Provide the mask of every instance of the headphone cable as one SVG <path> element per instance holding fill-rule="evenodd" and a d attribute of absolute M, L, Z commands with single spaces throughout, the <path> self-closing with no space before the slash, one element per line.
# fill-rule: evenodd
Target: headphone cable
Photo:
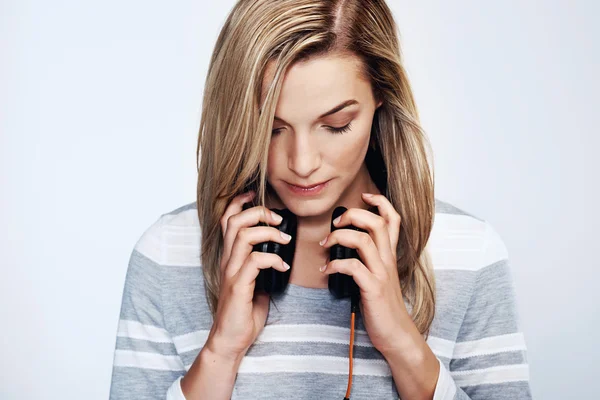
<path fill-rule="evenodd" d="M 355 321 L 355 317 L 358 307 L 358 293 L 353 293 L 351 296 L 351 313 L 350 332 L 349 355 L 349 373 L 347 390 L 345 395 L 344 400 L 349 400 L 351 391 L 352 384 L 353 368 L 353 355 L 354 339 Z"/>

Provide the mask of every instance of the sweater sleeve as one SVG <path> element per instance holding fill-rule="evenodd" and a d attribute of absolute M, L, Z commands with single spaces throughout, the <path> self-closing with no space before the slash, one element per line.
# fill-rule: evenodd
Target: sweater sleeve
<path fill-rule="evenodd" d="M 433 400 L 494 400 L 498 399 L 531 400 L 531 392 L 529 382 L 529 373 L 524 336 L 519 325 L 515 291 L 505 244 L 493 227 L 486 220 L 484 245 L 480 267 L 477 271 L 470 301 L 462 323 L 448 368 L 440 360 L 440 372 Z"/>
<path fill-rule="evenodd" d="M 163 251 L 162 224 L 160 219 L 146 230 L 135 245 L 129 259 L 123 291 L 114 352 L 109 400 L 149 400 L 154 399 L 185 400 L 179 384 L 180 379 L 186 372 L 182 361 L 176 350 L 173 340 L 164 323 L 161 291 L 164 268 L 161 264 Z"/>

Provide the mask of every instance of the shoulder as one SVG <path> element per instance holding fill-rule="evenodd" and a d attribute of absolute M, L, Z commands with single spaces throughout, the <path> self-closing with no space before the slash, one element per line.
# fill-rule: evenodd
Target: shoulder
<path fill-rule="evenodd" d="M 435 203 L 435 213 L 434 222 L 427 246 L 433 259 L 434 269 L 454 271 L 460 270 L 474 272 L 478 271 L 497 262 L 508 258 L 507 247 L 495 227 L 487 220 L 450 203 L 436 198 Z"/>
<path fill-rule="evenodd" d="M 198 220 L 196 202 L 192 202 L 162 214 L 153 222 L 145 228 L 134 246 L 134 252 L 159 266 L 199 266 L 199 255 L 197 250 L 200 246 L 200 226 Z"/>
<path fill-rule="evenodd" d="M 436 291 L 436 316 L 431 330 L 432 336 L 448 340 L 455 341 L 461 331 L 461 338 L 475 336 L 470 333 L 478 323 L 485 323 L 484 319 L 477 323 L 478 318 L 485 315 L 486 310 L 498 309 L 498 302 L 504 302 L 505 307 L 514 301 L 514 293 L 506 245 L 494 226 L 487 220 L 447 202 L 436 199 L 436 209 L 434 223 L 427 246 L 434 270 Z M 438 354 L 450 354 L 445 347 L 438 344 Z M 503 317 L 503 324 L 509 326 L 512 320 L 509 315 Z M 489 329 L 483 325 L 482 330 Z M 510 307 L 506 307 L 507 313 Z"/>

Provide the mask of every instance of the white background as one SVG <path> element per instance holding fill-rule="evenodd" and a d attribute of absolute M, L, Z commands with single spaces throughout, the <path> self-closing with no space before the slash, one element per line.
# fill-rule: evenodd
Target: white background
<path fill-rule="evenodd" d="M 106 399 L 108 395 L 119 310 L 128 257 L 139 236 L 160 215 L 195 200 L 196 168 L 195 150 L 204 79 L 214 42 L 233 1 L 76 1 L 2 0 L 0 7 L 0 147 L 1 187 L 0 208 L 2 267 L 0 283 L 1 358 L 0 391 L 1 399 Z M 399 25 L 406 66 L 414 88 L 423 123 L 435 150 L 436 196 L 489 221 L 498 229 L 508 248 L 517 289 L 520 317 L 527 343 L 533 393 L 536 399 L 597 398 L 600 266 L 595 256 L 599 218 L 598 159 L 591 156 L 599 148 L 599 27 L 594 23 L 600 11 L 593 1 L 389 1 Z"/>

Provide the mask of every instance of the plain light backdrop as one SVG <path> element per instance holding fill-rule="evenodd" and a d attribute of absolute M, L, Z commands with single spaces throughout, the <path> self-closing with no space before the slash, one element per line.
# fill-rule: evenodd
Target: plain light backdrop
<path fill-rule="evenodd" d="M 0 285 L 1 358 L 0 389 L 1 399 L 106 399 L 108 394 L 121 298 L 129 254 L 138 238 L 160 215 L 195 200 L 196 170 L 196 143 L 204 81 L 213 45 L 233 1 L 79 1 L 1 0 L 0 5 L 0 210 L 2 266 Z M 398 22 L 405 63 L 415 92 L 424 127 L 430 137 L 435 155 L 436 197 L 492 222 L 507 244 L 517 291 L 520 319 L 528 348 L 533 395 L 536 399 L 597 398 L 600 316 L 600 264 L 596 259 L 600 162 L 592 153 L 598 151 L 600 32 L 596 20 L 600 7 L 594 1 L 388 1 Z"/>

